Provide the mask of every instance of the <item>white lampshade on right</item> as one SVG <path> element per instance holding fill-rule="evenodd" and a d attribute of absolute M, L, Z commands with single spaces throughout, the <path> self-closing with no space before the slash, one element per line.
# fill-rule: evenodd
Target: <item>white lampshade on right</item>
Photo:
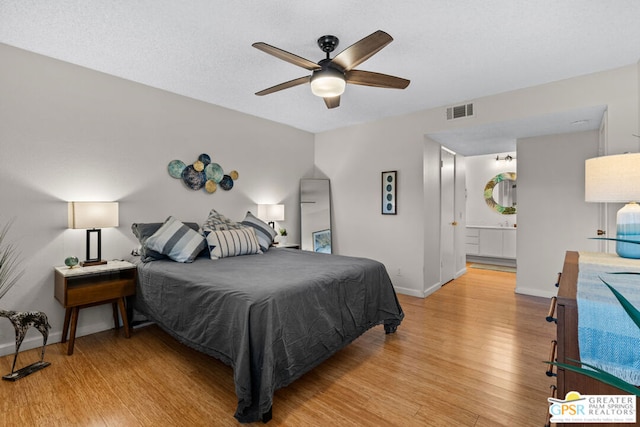
<path fill-rule="evenodd" d="M 636 202 L 640 201 L 640 153 L 623 154 L 598 157 L 586 160 L 585 165 L 585 201 L 590 202 L 625 203 L 627 204 L 617 212 L 617 239 L 640 242 L 640 205 Z M 620 257 L 640 259 L 640 244 L 616 241 L 616 252 Z"/>
<path fill-rule="evenodd" d="M 274 228 L 274 221 L 284 221 L 285 218 L 284 213 L 284 204 L 258 204 L 258 212 L 257 217 L 267 222 Z"/>

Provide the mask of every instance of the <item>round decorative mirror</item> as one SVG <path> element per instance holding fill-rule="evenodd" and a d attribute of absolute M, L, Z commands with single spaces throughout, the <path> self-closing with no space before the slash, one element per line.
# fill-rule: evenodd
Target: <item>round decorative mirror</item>
<path fill-rule="evenodd" d="M 501 214 L 506 215 L 516 214 L 517 197 L 516 196 L 516 172 L 506 172 L 497 175 L 486 184 L 484 191 L 484 197 L 487 204 L 490 208 Z"/>

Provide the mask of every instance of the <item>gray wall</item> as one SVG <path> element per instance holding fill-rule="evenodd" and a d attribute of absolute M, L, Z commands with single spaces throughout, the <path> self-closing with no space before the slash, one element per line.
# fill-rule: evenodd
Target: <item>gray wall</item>
<path fill-rule="evenodd" d="M 9 238 L 19 244 L 26 273 L 17 285 L 0 300 L 0 309 L 39 310 L 46 312 L 53 327 L 50 342 L 60 341 L 64 310 L 53 296 L 53 268 L 71 254 L 85 259 L 85 230 L 67 230 L 67 200 L 120 201 L 120 228 L 103 229 L 103 259 L 124 258 L 138 244 L 130 230 L 132 222 L 159 222 L 171 215 L 186 221 L 202 222 L 213 208 L 235 220 L 241 220 L 248 209 L 255 212 L 257 203 L 285 203 L 285 221 L 279 224 L 291 231 L 289 241 L 299 242 L 299 179 L 313 176 L 313 134 L 134 83 L 0 44 L 0 216 L 0 225 L 15 217 Z M 219 190 L 212 194 L 190 190 L 167 173 L 167 164 L 174 158 L 193 163 L 201 153 L 207 153 L 227 171 L 238 170 L 239 178 L 230 192 Z M 78 326 L 78 336 L 113 327 L 109 305 L 82 310 Z M 14 352 L 14 332 L 9 322 L 0 322 L 0 354 Z M 23 348 L 39 344 L 41 340 L 37 332 L 30 332 Z"/>
<path fill-rule="evenodd" d="M 518 174 L 518 228 L 517 245 L 518 267 L 516 292 L 546 297 L 557 290 L 553 286 L 562 267 L 566 250 L 598 252 L 598 241 L 588 239 L 596 234 L 598 218 L 598 204 L 584 202 L 584 190 L 585 160 L 598 155 L 598 131 L 583 132 L 521 139 L 517 141 L 517 151 L 520 160 Z"/>
<path fill-rule="evenodd" d="M 298 188 L 301 177 L 328 177 L 331 181 L 336 253 L 374 258 L 385 264 L 399 292 L 423 297 L 439 287 L 439 146 L 425 135 L 436 132 L 549 114 L 595 105 L 607 105 L 609 154 L 638 150 L 638 108 L 638 65 L 630 66 L 474 100 L 476 117 L 447 123 L 442 107 L 314 135 L 291 128 L 88 70 L 0 44 L 0 221 L 17 218 L 10 236 L 17 239 L 28 271 L 18 286 L 0 301 L 1 308 L 46 311 L 53 325 L 52 342 L 60 339 L 63 309 L 53 298 L 53 265 L 60 265 L 66 256 L 84 254 L 83 230 L 66 230 L 66 200 L 120 200 L 120 228 L 103 230 L 103 258 L 122 258 L 137 244 L 129 231 L 132 221 L 161 221 L 171 214 L 186 220 L 201 221 L 212 207 L 237 220 L 258 203 L 285 203 L 287 220 L 282 225 L 292 232 L 289 241 L 299 240 Z M 189 191 L 165 172 L 170 159 L 193 160 L 202 152 L 212 155 L 225 168 L 239 170 L 240 178 L 231 192 L 202 193 Z M 398 170 L 398 216 L 380 215 L 380 171 Z M 81 314 L 79 335 L 112 327 L 109 307 L 94 307 Z M 13 331 L 9 323 L 0 324 L 0 354 L 13 352 Z M 547 293 L 548 281 L 520 287 L 525 277 L 518 274 L 518 288 L 534 294 Z M 519 173 L 528 162 L 533 168 L 541 159 L 535 155 L 529 159 L 518 154 Z M 581 195 L 584 186 L 576 182 L 568 191 Z M 38 344 L 39 338 L 30 335 L 26 347 Z"/>
<path fill-rule="evenodd" d="M 426 136 L 438 132 L 541 116 L 601 105 L 607 105 L 609 154 L 639 151 L 638 139 L 631 134 L 638 134 L 638 65 L 634 65 L 472 100 L 476 117 L 446 122 L 445 107 L 440 107 L 379 121 L 316 134 L 315 164 L 332 182 L 333 193 L 335 241 L 340 253 L 361 255 L 381 260 L 392 274 L 393 283 L 400 292 L 421 297 L 439 288 L 440 231 L 439 208 L 439 146 Z M 394 217 L 382 216 L 379 211 L 379 173 L 385 170 L 399 170 L 398 215 Z M 534 279 L 528 279 L 521 273 L 517 280 L 527 284 L 517 287 L 534 295 L 552 296 L 554 289 L 548 289 L 547 280 L 533 285 Z M 518 168 L 539 167 L 545 159 L 537 155 L 529 157 L 518 152 Z M 584 183 L 575 182 L 566 190 L 575 195 L 583 195 Z M 523 208 L 519 207 L 518 235 L 520 239 Z M 523 247 L 518 241 L 518 265 L 521 261 Z M 581 161 L 580 147 L 576 147 L 576 161 Z M 561 255 L 548 270 L 556 270 L 556 262 L 563 261 Z M 519 185 L 518 198 L 525 197 Z M 456 250 L 464 255 L 464 245 Z M 570 145 L 568 155 L 572 157 Z M 536 223 L 530 223 L 534 230 Z"/>

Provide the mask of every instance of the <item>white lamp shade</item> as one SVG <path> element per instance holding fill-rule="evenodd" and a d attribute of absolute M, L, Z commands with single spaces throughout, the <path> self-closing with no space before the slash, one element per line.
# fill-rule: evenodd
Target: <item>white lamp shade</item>
<path fill-rule="evenodd" d="M 326 69 L 315 71 L 312 75 L 310 84 L 312 93 L 316 96 L 325 98 L 326 97 L 333 97 L 341 95 L 345 91 L 346 83 L 344 74 L 333 68 L 330 67 Z"/>
<path fill-rule="evenodd" d="M 640 153 L 623 154 L 598 157 L 586 160 L 585 165 L 585 201 L 590 202 L 605 202 L 612 203 L 617 202 L 626 203 L 632 201 L 640 201 Z"/>
<path fill-rule="evenodd" d="M 263 220 L 268 222 L 271 221 L 284 221 L 284 204 L 274 204 L 270 205 L 266 204 L 259 204 L 258 207 L 258 217 Z"/>
<path fill-rule="evenodd" d="M 101 228 L 118 227 L 119 223 L 119 211 L 117 202 L 68 202 L 68 228 L 75 229 L 86 229 Z"/>

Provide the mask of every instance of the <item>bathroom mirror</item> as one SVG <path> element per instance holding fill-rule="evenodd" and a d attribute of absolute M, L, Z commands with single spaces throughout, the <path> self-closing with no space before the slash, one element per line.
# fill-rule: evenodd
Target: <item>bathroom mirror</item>
<path fill-rule="evenodd" d="M 517 214 L 517 195 L 516 172 L 506 172 L 497 175 L 486 184 L 484 191 L 484 197 L 487 204 L 490 208 L 501 214 L 506 215 Z"/>
<path fill-rule="evenodd" d="M 330 198 L 330 181 L 327 179 L 302 179 L 300 182 L 300 201 L 301 223 L 301 249 L 311 251 L 326 253 L 332 253 L 331 207 Z"/>

